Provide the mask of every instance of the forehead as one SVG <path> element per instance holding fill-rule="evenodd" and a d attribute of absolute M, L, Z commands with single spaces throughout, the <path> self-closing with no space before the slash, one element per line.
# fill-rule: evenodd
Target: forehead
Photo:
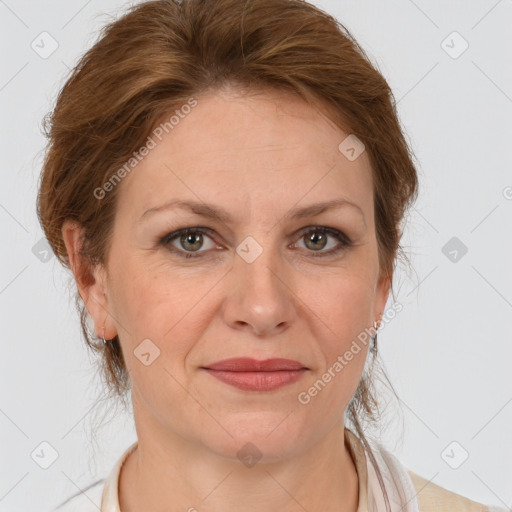
<path fill-rule="evenodd" d="M 232 92 L 215 91 L 196 97 L 197 104 L 174 118 L 173 125 L 168 124 L 160 138 L 153 136 L 155 145 L 124 180 L 119 205 L 127 215 L 140 216 L 147 209 L 173 199 L 190 199 L 223 204 L 228 210 L 231 204 L 236 211 L 289 209 L 294 206 L 343 197 L 357 203 L 370 217 L 373 207 L 373 194 L 370 162 L 365 151 L 354 160 L 348 159 L 338 146 L 350 135 L 337 127 L 321 113 L 300 98 L 273 92 L 244 95 Z M 168 122 L 172 113 L 161 119 Z"/>

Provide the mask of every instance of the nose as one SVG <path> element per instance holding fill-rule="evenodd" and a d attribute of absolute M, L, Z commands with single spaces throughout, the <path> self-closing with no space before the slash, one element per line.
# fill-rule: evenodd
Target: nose
<path fill-rule="evenodd" d="M 265 249 L 252 261 L 237 254 L 232 268 L 225 284 L 226 290 L 223 312 L 225 321 L 231 328 L 249 332 L 259 337 L 270 336 L 280 333 L 287 329 L 293 321 L 295 312 L 294 305 L 293 283 L 287 282 L 291 279 L 285 269 L 285 265 L 278 262 L 278 256 L 269 249 Z"/>

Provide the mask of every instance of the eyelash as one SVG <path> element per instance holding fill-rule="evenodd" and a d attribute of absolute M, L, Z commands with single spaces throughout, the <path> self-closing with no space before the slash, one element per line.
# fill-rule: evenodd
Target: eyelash
<path fill-rule="evenodd" d="M 200 254 L 208 251 L 187 252 L 176 248 L 171 245 L 171 242 L 182 235 L 191 233 L 211 236 L 214 231 L 208 228 L 196 227 L 190 227 L 171 232 L 159 239 L 159 244 L 167 248 L 167 249 L 185 259 L 204 257 Z M 298 239 L 309 233 L 318 232 L 332 236 L 340 242 L 340 246 L 325 252 L 320 252 L 317 254 L 312 254 L 312 257 L 327 257 L 338 253 L 342 250 L 352 247 L 353 243 L 344 233 L 336 229 L 323 226 L 314 226 L 303 229 Z"/>

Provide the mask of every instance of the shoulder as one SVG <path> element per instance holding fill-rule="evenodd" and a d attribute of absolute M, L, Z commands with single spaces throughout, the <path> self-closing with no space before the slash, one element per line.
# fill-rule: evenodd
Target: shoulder
<path fill-rule="evenodd" d="M 419 508 L 420 512 L 509 512 L 509 509 L 488 506 L 478 502 L 473 501 L 468 498 L 437 485 L 408 469 L 408 473 L 416 490 Z"/>
<path fill-rule="evenodd" d="M 50 512 L 98 512 L 101 507 L 101 502 L 105 479 L 102 479 L 90 485 L 84 489 L 71 496 L 57 507 Z"/>

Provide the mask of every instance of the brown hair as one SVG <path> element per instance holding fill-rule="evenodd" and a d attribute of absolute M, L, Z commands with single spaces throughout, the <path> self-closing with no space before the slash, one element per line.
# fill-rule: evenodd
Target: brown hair
<path fill-rule="evenodd" d="M 39 218 L 51 247 L 62 264 L 69 268 L 69 261 L 61 231 L 65 219 L 75 219 L 84 229 L 81 253 L 88 265 L 79 269 L 79 277 L 87 283 L 92 265 L 106 262 L 119 187 L 114 188 L 100 200 L 93 194 L 138 150 L 164 115 L 185 104 L 192 95 L 233 85 L 246 90 L 271 88 L 299 95 L 310 104 L 322 108 L 341 129 L 357 136 L 364 144 L 372 165 L 376 232 L 381 273 L 391 278 L 401 252 L 401 221 L 417 194 L 417 173 L 397 115 L 395 100 L 388 84 L 350 33 L 341 23 L 321 10 L 302 0 L 160 0 L 135 5 L 119 19 L 104 27 L 96 44 L 84 54 L 59 93 L 53 112 L 45 118 L 44 133 L 49 140 L 44 161 L 37 204 Z M 130 388 L 118 337 L 105 344 L 96 345 L 87 329 L 87 310 L 77 293 L 76 297 L 84 338 L 92 350 L 100 350 L 103 374 L 108 388 L 121 398 Z M 363 374 L 347 413 L 376 466 L 375 459 L 361 427 L 363 416 L 373 423 L 379 417 L 372 372 L 370 378 Z M 382 487 L 381 473 L 376 467 Z"/>

